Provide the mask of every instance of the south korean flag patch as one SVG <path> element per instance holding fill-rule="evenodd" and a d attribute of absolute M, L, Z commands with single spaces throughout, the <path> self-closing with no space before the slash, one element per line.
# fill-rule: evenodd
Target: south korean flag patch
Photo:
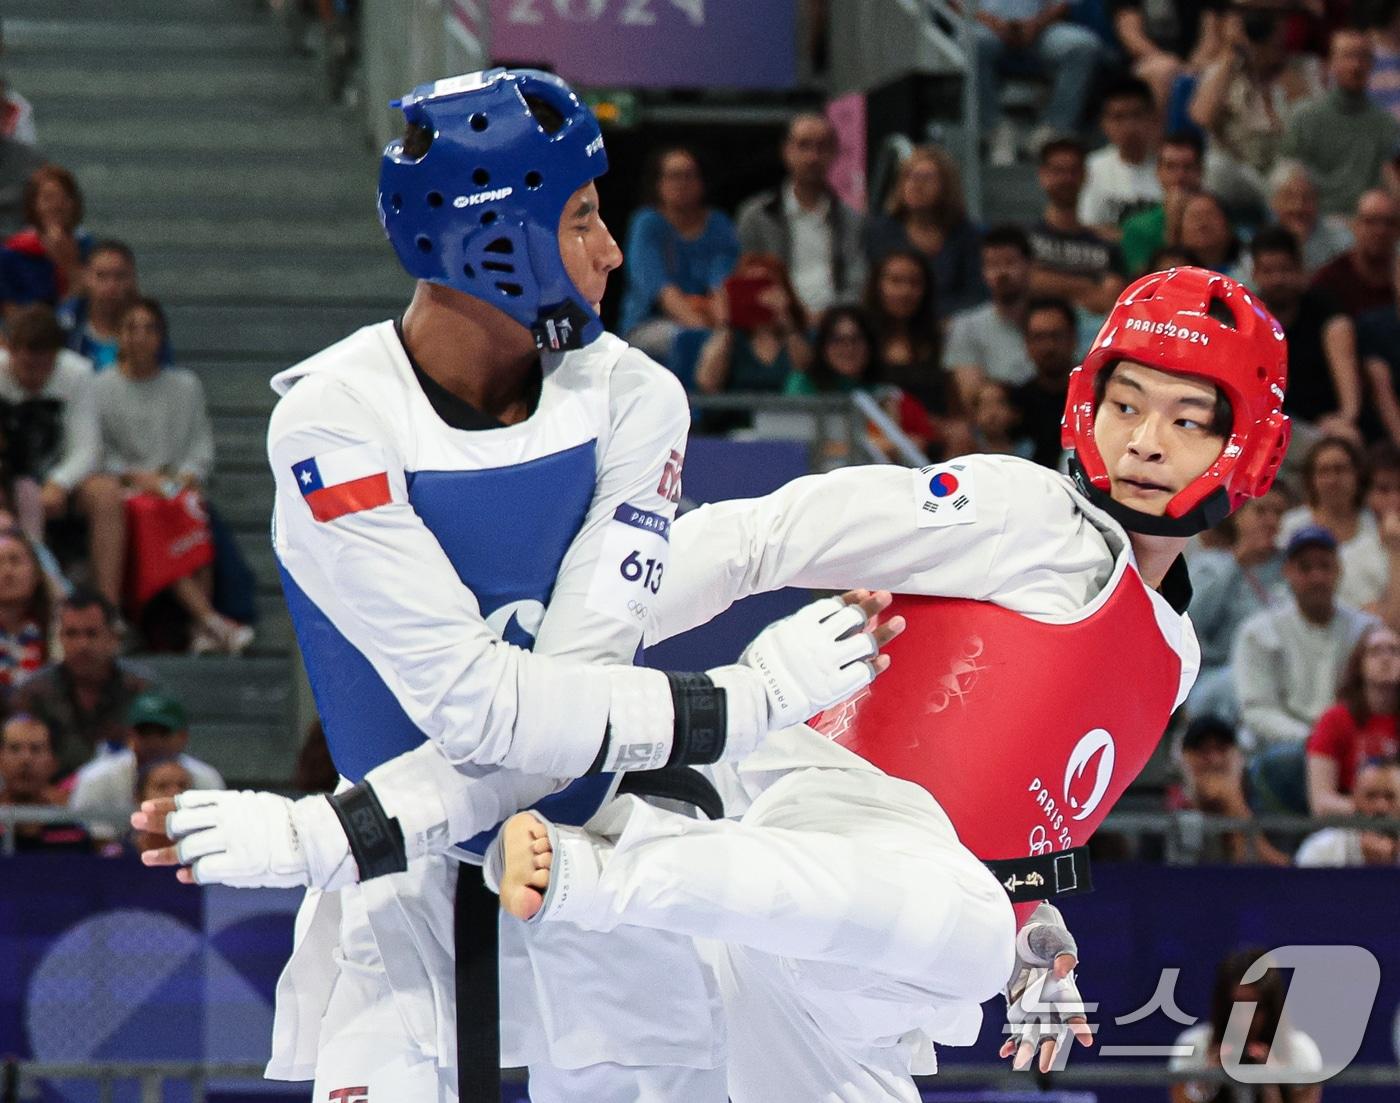
<path fill-rule="evenodd" d="M 925 467 L 913 472 L 914 480 L 913 492 L 917 514 L 916 523 L 919 528 L 940 527 L 970 523 L 977 520 L 977 499 L 971 469 L 963 462 L 950 462 Z"/>

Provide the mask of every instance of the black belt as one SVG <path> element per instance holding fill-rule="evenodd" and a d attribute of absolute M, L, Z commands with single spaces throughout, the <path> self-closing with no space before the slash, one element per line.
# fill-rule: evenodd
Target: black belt
<path fill-rule="evenodd" d="M 481 867 L 459 863 L 454 912 L 455 986 L 457 1041 L 457 1079 L 459 1103 L 501 1103 L 498 945 L 499 899 L 485 887 Z"/>
<path fill-rule="evenodd" d="M 1009 859 L 984 860 L 984 864 L 991 870 L 1007 893 L 1012 904 L 1047 899 L 1056 896 L 1086 893 L 1093 890 L 1088 848 L 1082 846 L 1040 855 Z"/>
<path fill-rule="evenodd" d="M 497 896 L 485 888 L 480 867 L 459 863 L 454 906 L 455 989 L 457 1037 L 457 1079 L 459 1103 L 499 1103 L 501 1098 L 499 1000 L 499 902 Z M 625 774 L 618 791 L 692 803 L 711 820 L 723 818 L 722 800 L 712 784 L 700 773 L 685 767 L 670 768 Z"/>

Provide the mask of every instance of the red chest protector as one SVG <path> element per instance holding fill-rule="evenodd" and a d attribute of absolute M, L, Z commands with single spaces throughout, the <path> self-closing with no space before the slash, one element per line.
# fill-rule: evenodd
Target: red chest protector
<path fill-rule="evenodd" d="M 893 664 L 870 688 L 812 720 L 813 727 L 891 775 L 921 784 L 946 811 L 964 845 L 984 861 L 1047 854 L 1083 845 L 1149 759 L 1166 728 L 1179 685 L 1181 659 L 1160 630 L 1148 592 L 1132 565 L 1125 565 L 1107 597 L 1086 616 L 1072 623 L 1044 623 L 983 601 L 899 595 L 890 612 L 904 615 L 909 626 L 887 649 Z M 1015 905 L 1019 922 L 1035 908 L 1032 903 Z"/>

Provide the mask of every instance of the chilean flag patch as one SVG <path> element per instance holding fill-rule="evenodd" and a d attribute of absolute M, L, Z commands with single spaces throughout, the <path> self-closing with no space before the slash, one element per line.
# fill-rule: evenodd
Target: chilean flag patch
<path fill-rule="evenodd" d="M 360 444 L 339 449 L 298 462 L 292 468 L 294 478 L 315 519 L 319 522 L 328 522 L 348 514 L 391 504 L 392 498 L 382 449 L 377 444 Z"/>

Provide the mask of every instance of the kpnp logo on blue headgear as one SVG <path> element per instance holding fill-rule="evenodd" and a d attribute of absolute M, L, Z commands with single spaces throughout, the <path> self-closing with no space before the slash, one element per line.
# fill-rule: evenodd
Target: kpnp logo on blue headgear
<path fill-rule="evenodd" d="M 425 151 L 396 141 L 386 147 L 381 164 L 379 199 L 380 220 L 405 270 L 413 277 L 444 285 L 492 305 L 532 331 L 538 347 L 559 350 L 582 347 L 602 333 L 602 322 L 569 278 L 559 251 L 558 228 L 568 199 L 608 169 L 602 134 L 594 114 L 561 79 L 543 72 L 497 68 L 420 85 L 397 102 L 408 124 L 421 127 Z"/>

